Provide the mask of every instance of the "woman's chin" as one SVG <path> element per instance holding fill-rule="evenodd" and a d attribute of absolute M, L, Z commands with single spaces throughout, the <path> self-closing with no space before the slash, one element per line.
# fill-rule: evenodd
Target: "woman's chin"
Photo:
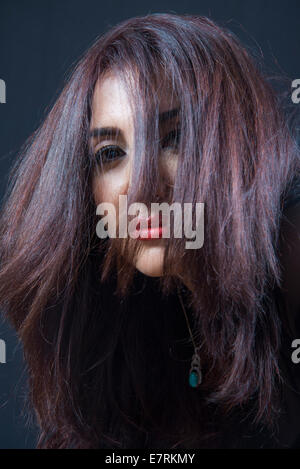
<path fill-rule="evenodd" d="M 136 263 L 135 266 L 137 270 L 145 275 L 152 277 L 159 277 L 163 275 L 163 263 L 165 247 L 160 243 L 156 241 L 148 241 L 144 241 L 145 246 L 143 250 L 141 250 Z"/>

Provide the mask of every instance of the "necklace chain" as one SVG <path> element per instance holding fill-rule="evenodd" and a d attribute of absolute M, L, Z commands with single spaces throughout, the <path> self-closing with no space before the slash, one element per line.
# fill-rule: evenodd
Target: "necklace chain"
<path fill-rule="evenodd" d="M 185 317 L 187 325 L 190 335 L 195 351 L 197 350 L 193 336 L 188 319 L 187 315 L 182 298 L 179 288 L 178 289 L 178 295 L 180 300 L 181 306 L 183 310 Z"/>
<path fill-rule="evenodd" d="M 196 346 L 190 326 L 186 311 L 184 305 L 180 291 L 179 286 L 178 289 L 178 294 L 180 301 L 185 317 L 188 328 L 190 335 L 194 348 L 194 353 L 192 358 L 190 371 L 189 376 L 189 383 L 191 387 L 196 388 L 202 383 L 202 377 L 201 362 L 199 353 L 200 347 L 201 346 L 197 347 Z"/>

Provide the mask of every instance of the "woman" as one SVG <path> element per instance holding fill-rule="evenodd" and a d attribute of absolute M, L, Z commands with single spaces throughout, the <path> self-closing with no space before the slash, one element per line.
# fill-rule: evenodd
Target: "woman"
<path fill-rule="evenodd" d="M 294 447 L 300 443 L 300 366 L 291 361 L 291 341 L 299 337 L 299 298 L 296 278 L 300 200 L 299 173 L 299 149 L 270 85 L 233 35 L 206 18 L 186 15 L 155 14 L 126 20 L 97 40 L 79 63 L 42 126 L 34 134 L 21 153 L 14 171 L 1 222 L 1 250 L 0 301 L 23 343 L 29 378 L 31 402 L 40 428 L 39 448 L 123 448 Z M 200 249 L 187 249 L 185 237 L 152 238 L 151 231 L 160 227 L 146 226 L 146 238 L 114 237 L 108 225 L 108 237 L 101 239 L 96 230 L 99 217 L 95 207 L 109 202 L 117 215 L 125 216 L 119 205 L 119 195 L 127 196 L 128 206 L 136 201 L 148 207 L 155 202 L 204 204 L 204 243 Z"/>

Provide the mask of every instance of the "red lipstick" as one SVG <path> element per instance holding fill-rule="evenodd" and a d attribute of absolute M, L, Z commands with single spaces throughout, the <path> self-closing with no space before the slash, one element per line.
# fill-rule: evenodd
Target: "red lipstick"
<path fill-rule="evenodd" d="M 162 216 L 161 212 L 158 213 L 160 214 L 155 214 L 151 216 L 146 219 L 139 219 L 144 221 L 143 225 L 147 223 L 148 225 L 147 229 L 142 229 L 140 230 L 140 221 L 137 225 L 137 230 L 139 230 L 139 235 L 136 239 L 143 240 L 159 239 L 163 237 Z"/>

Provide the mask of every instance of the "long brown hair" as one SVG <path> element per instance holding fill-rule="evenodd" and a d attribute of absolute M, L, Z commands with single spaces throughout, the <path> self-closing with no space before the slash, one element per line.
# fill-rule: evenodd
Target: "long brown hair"
<path fill-rule="evenodd" d="M 139 447 L 146 445 L 151 432 L 158 433 L 162 446 L 207 445 L 206 437 L 219 429 L 224 416 L 241 409 L 256 422 L 269 423 L 275 420 L 276 392 L 280 380 L 279 357 L 281 324 L 274 293 L 281 285 L 282 273 L 279 258 L 279 241 L 285 197 L 299 171 L 299 151 L 272 88 L 246 50 L 233 35 L 207 18 L 189 15 L 154 14 L 127 20 L 100 37 L 80 61 L 44 122 L 25 145 L 12 172 L 11 182 L 1 221 L 1 241 L 0 303 L 16 329 L 22 342 L 29 375 L 30 397 L 41 430 L 38 447 Z M 133 177 L 127 200 L 151 203 L 156 199 L 158 156 L 158 112 L 157 87 L 170 84 L 180 104 L 180 162 L 172 191 L 168 196 L 170 201 L 205 203 L 205 245 L 200 250 L 185 250 L 185 239 L 168 239 L 164 263 L 164 276 L 159 279 L 145 278 L 134 269 L 132 260 L 140 247 L 132 240 L 99 240 L 95 235 L 96 212 L 91 190 L 91 178 L 96 169 L 89 142 L 92 97 L 95 84 L 108 70 L 117 73 L 127 86 L 135 112 L 135 148 Z M 170 344 L 187 337 L 174 285 L 174 271 L 181 283 L 191 285 L 190 291 L 184 290 L 186 303 L 200 347 L 205 380 L 199 392 L 188 387 L 185 376 L 189 362 L 181 360 L 176 363 L 168 355 Z"/>

